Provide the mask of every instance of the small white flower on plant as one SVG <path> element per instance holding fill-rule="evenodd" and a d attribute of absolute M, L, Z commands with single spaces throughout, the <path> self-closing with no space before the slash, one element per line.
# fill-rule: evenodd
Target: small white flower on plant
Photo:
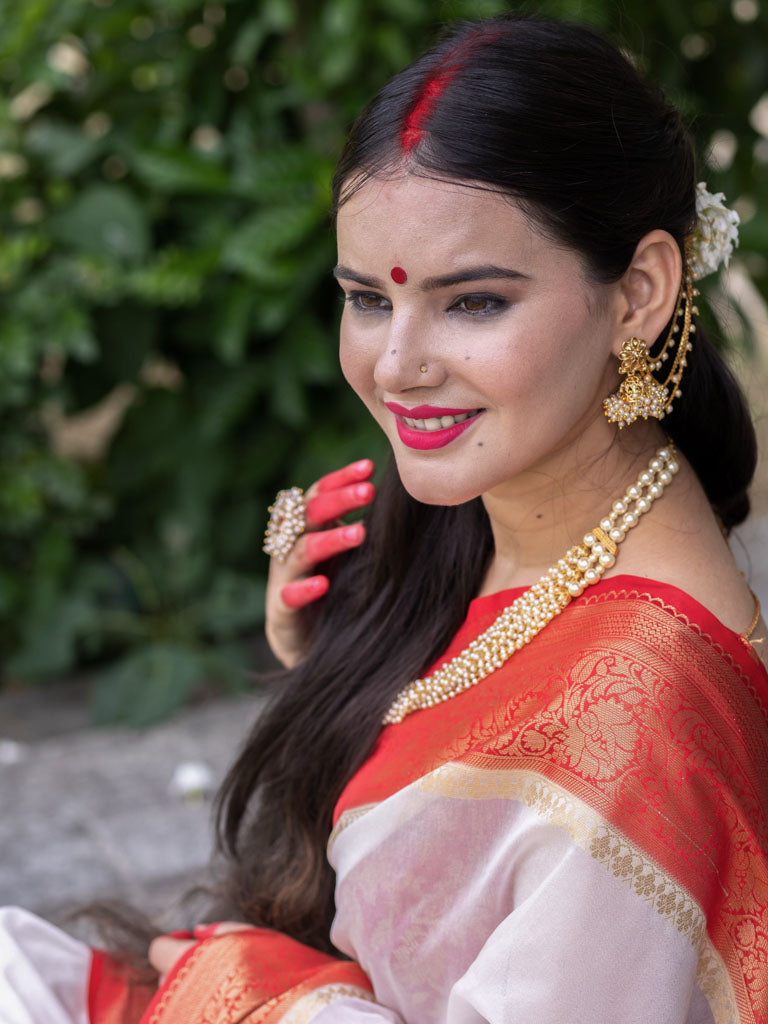
<path fill-rule="evenodd" d="M 738 244 L 738 231 L 739 217 L 737 213 L 725 206 L 723 193 L 712 194 L 707 189 L 705 183 L 699 182 L 696 189 L 697 226 L 691 236 L 691 250 L 690 269 L 694 279 L 698 279 L 718 270 L 721 265 L 727 266 L 734 247 Z"/>
<path fill-rule="evenodd" d="M 168 790 L 173 794 L 180 795 L 186 800 L 204 799 L 213 788 L 214 781 L 211 769 L 204 761 L 187 761 L 179 763 L 176 767 Z"/>
<path fill-rule="evenodd" d="M 2 738 L 0 741 L 0 765 L 13 765 L 23 762 L 27 757 L 30 749 L 27 745 L 11 739 Z"/>

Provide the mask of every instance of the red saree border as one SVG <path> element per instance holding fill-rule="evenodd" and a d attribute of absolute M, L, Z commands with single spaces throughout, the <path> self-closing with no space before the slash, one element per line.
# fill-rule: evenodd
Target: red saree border
<path fill-rule="evenodd" d="M 323 969 L 311 978 L 296 986 L 265 1004 L 248 1019 L 248 1024 L 278 1024 L 293 1007 L 306 996 L 330 986 L 338 987 L 340 997 L 348 997 L 353 995 L 357 998 L 366 998 L 373 1002 L 373 991 L 366 975 L 355 962 L 339 962 Z"/>
<path fill-rule="evenodd" d="M 313 990 L 333 983 L 352 986 L 371 993 L 370 981 L 357 963 L 337 959 L 306 946 L 278 932 L 254 928 L 247 931 L 228 933 L 205 940 L 188 951 L 176 965 L 140 1019 L 140 1024 L 249 1024 L 273 1024 L 298 1000 Z"/>
<path fill-rule="evenodd" d="M 129 978 L 129 972 L 119 960 L 103 950 L 92 950 L 87 994 L 88 1016 L 92 1024 L 134 1024 L 138 1022 L 155 994 L 156 984 L 135 984 Z"/>

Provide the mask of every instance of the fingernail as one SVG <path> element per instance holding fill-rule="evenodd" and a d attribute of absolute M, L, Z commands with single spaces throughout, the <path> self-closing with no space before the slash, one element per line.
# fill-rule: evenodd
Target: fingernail
<path fill-rule="evenodd" d="M 193 938 L 193 933 L 187 930 L 177 930 L 167 933 L 166 937 L 174 939 L 187 940 Z"/>
<path fill-rule="evenodd" d="M 353 464 L 353 470 L 361 472 L 366 471 L 372 468 L 372 460 L 368 459 L 363 459 Z"/>
<path fill-rule="evenodd" d="M 218 928 L 218 922 L 206 925 L 198 925 L 193 930 L 194 937 L 199 940 L 204 940 L 215 935 Z"/>
<path fill-rule="evenodd" d="M 370 496 L 370 484 L 361 484 L 356 486 L 354 491 L 355 497 L 363 501 L 367 501 Z"/>
<path fill-rule="evenodd" d="M 358 523 L 344 528 L 343 531 L 342 536 L 345 542 L 352 544 L 358 543 L 362 536 L 362 528 Z"/>

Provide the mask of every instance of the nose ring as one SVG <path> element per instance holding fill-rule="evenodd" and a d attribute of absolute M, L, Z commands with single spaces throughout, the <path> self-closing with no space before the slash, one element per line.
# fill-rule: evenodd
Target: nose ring
<path fill-rule="evenodd" d="M 428 372 L 428 368 L 427 364 L 421 364 L 419 368 L 421 373 L 423 374 Z"/>

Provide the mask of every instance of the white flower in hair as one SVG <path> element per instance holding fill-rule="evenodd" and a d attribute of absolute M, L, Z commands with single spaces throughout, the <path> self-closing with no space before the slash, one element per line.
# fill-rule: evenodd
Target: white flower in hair
<path fill-rule="evenodd" d="M 705 183 L 699 182 L 696 189 L 697 226 L 690 236 L 691 252 L 689 268 L 694 279 L 698 279 L 718 270 L 721 265 L 727 266 L 734 247 L 738 244 L 738 226 L 740 218 L 736 212 L 725 205 L 723 193 L 712 194 L 707 189 Z"/>

